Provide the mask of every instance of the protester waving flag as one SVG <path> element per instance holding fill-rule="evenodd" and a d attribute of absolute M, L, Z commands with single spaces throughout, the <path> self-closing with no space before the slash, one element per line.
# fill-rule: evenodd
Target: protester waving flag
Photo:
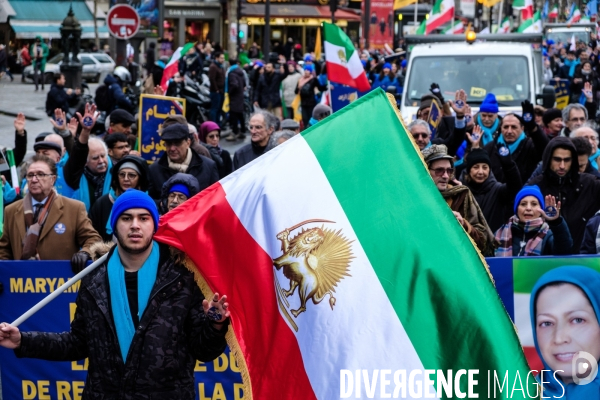
<path fill-rule="evenodd" d="M 404 127 L 394 99 L 377 89 L 250 163 L 163 216 L 155 239 L 184 251 L 192 259 L 185 262 L 194 273 L 205 296 L 214 292 L 231 294 L 229 344 L 236 355 L 244 379 L 246 399 L 335 399 L 353 388 L 346 379 L 358 369 L 373 375 L 375 370 L 410 371 L 479 369 L 473 391 L 481 398 L 488 398 L 488 380 L 495 376 L 526 377 L 529 370 L 512 323 L 499 298 L 482 257 L 436 188 L 410 133 Z M 467 379 L 456 379 L 461 392 L 467 392 Z M 512 392 L 512 398 L 527 398 L 520 390 Z M 535 393 L 532 379 L 523 386 Z M 434 251 L 422 243 L 436 243 Z M 421 388 L 435 390 L 426 382 Z M 375 128 L 377 135 L 367 135 Z M 377 147 L 377 152 L 364 150 Z"/>
<path fill-rule="evenodd" d="M 362 64 L 359 58 L 358 53 L 349 37 L 336 25 L 323 22 L 324 34 L 326 63 L 328 79 L 333 82 L 350 86 L 358 89 L 361 91 L 366 91 L 370 90 L 370 86 Z"/>
<path fill-rule="evenodd" d="M 178 72 L 179 68 L 179 60 L 183 58 L 189 50 L 193 47 L 194 43 L 187 43 L 185 46 L 177 48 L 177 49 L 173 54 L 171 58 L 167 64 L 163 72 L 163 76 L 160 85 L 166 92 L 169 80 Z"/>

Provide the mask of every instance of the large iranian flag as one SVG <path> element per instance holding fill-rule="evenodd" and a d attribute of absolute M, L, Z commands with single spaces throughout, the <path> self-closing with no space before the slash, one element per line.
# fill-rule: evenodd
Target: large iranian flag
<path fill-rule="evenodd" d="M 480 398 L 487 398 L 488 369 L 502 378 L 507 371 L 512 381 L 517 373 L 526 378 L 528 370 L 516 333 L 492 283 L 482 257 L 436 188 L 413 140 L 403 124 L 394 100 L 378 88 L 195 196 L 162 218 L 155 239 L 185 251 L 191 260 L 187 265 L 195 272 L 205 295 L 228 294 L 232 321 L 227 340 L 238 360 L 245 386 L 244 399 L 340 399 L 341 370 L 365 370 L 372 379 L 375 370 L 406 371 L 406 380 L 412 371 L 479 369 L 474 389 Z M 467 380 L 463 378 L 459 387 L 466 393 Z M 517 389 L 512 398 L 526 396 Z M 424 397 L 408 393 L 407 399 Z M 377 399 L 381 394 L 377 377 Z"/>
<path fill-rule="evenodd" d="M 182 59 L 193 46 L 193 43 L 188 43 L 184 46 L 181 46 L 176 49 L 171 58 L 165 67 L 163 73 L 162 79 L 160 85 L 162 89 L 166 91 L 168 87 L 168 81 L 178 72 L 179 60 Z"/>
<path fill-rule="evenodd" d="M 515 0 L 513 3 L 513 9 L 521 10 L 522 21 L 523 20 L 527 20 L 533 17 L 534 12 L 533 11 L 533 0 Z"/>
<path fill-rule="evenodd" d="M 356 88 L 360 91 L 367 91 L 371 88 L 357 51 L 349 37 L 336 25 L 323 22 L 324 31 L 325 53 L 328 79 L 333 82 L 350 86 Z"/>
<path fill-rule="evenodd" d="M 518 31 L 520 33 L 542 33 L 542 24 L 539 11 L 536 11 L 532 18 L 526 20 L 519 26 Z"/>
<path fill-rule="evenodd" d="M 437 0 L 432 10 L 431 14 L 427 20 L 426 25 L 426 33 L 428 34 L 447 23 L 451 21 L 454 17 L 454 9 L 455 5 L 454 0 Z"/>

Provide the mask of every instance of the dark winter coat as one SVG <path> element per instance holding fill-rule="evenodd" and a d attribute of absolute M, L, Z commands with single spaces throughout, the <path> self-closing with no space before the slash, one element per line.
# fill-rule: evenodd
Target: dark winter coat
<path fill-rule="evenodd" d="M 15 129 L 15 137 L 14 142 L 15 146 L 13 150 L 15 165 L 18 166 L 22 163 L 27 152 L 27 131 L 25 131 L 23 135 L 19 135 Z M 12 180 L 11 173 L 9 169 L 5 170 L 0 173 L 5 177 L 7 182 L 12 185 Z M 0 152 L 0 163 L 7 163 L 4 157 L 5 152 Z"/>
<path fill-rule="evenodd" d="M 239 67 L 230 71 L 228 75 L 228 86 L 229 100 L 230 112 L 243 113 L 244 111 L 244 91 L 246 84 L 244 73 L 242 69 Z"/>
<path fill-rule="evenodd" d="M 194 176 L 199 181 L 200 190 L 203 190 L 219 180 L 216 164 L 213 160 L 198 154 L 192 150 L 192 159 L 186 173 Z M 168 164 L 168 157 L 166 153 L 161 156 L 158 162 L 153 163 L 150 167 L 150 179 L 148 193 L 154 200 L 159 200 L 161 191 L 163 185 L 167 180 L 178 172 L 170 168 Z"/>
<path fill-rule="evenodd" d="M 532 175 L 542 157 L 545 149 L 548 144 L 549 139 L 539 127 L 532 132 L 524 132 L 528 137 L 523 140 L 511 156 L 516 163 L 519 169 L 520 176 L 526 179 Z M 498 137 L 495 140 L 487 144 L 484 149 L 487 151 L 491 161 L 491 168 L 497 180 L 502 183 L 506 182 L 502 168 L 498 151 Z"/>
<path fill-rule="evenodd" d="M 531 180 L 530 185 L 538 185 L 544 195 L 554 195 L 561 204 L 561 215 L 566 221 L 573 240 L 573 247 L 572 254 L 578 254 L 583 238 L 585 228 L 588 221 L 600 208 L 600 181 L 593 176 L 586 173 L 579 174 L 578 169 L 578 162 L 576 150 L 570 139 L 565 137 L 557 137 L 552 140 L 546 149 L 543 156 L 543 174 Z M 570 150 L 572 155 L 572 164 L 569 172 L 565 177 L 560 177 L 550 169 L 550 163 L 553 152 L 558 147 Z"/>
<path fill-rule="evenodd" d="M 120 108 L 134 114 L 136 110 L 134 110 L 133 106 L 129 100 L 124 94 L 122 89 L 116 78 L 108 73 L 104 80 L 104 84 L 108 87 L 108 91 L 109 101 L 111 104 L 110 110 L 107 110 L 107 115 L 115 109 Z"/>
<path fill-rule="evenodd" d="M 55 361 L 71 361 L 89 358 L 89 367 L 82 399 L 146 400 L 157 399 L 194 399 L 196 395 L 194 375 L 196 360 L 207 362 L 219 356 L 226 347 L 225 334 L 228 329 L 216 330 L 210 325 L 203 311 L 202 302 L 204 298 L 194 280 L 193 274 L 183 266 L 175 263 L 169 256 L 169 249 L 162 246 L 158 274 L 145 311 L 135 332 L 126 362 L 122 358 L 111 309 L 106 261 L 82 280 L 76 304 L 76 312 L 69 332 L 60 333 L 22 332 L 21 347 L 14 351 L 18 357 L 38 358 Z M 114 252 L 114 247 L 108 257 Z"/>
<path fill-rule="evenodd" d="M 270 150 L 272 148 L 269 143 L 266 147 L 261 147 L 252 142 L 249 144 L 245 145 L 236 151 L 234 155 L 233 162 L 233 169 L 236 170 L 240 168 L 254 160 Z"/>
<path fill-rule="evenodd" d="M 64 86 L 60 86 L 55 83 L 52 84 L 47 96 L 46 103 L 46 112 L 48 116 L 53 116 L 55 109 L 59 108 L 63 110 L 65 113 L 69 112 L 69 106 L 70 102 L 77 98 L 77 96 L 74 91 L 71 95 L 68 95 L 64 88 Z"/>
<path fill-rule="evenodd" d="M 586 225 L 584 234 L 580 248 L 580 254 L 598 254 L 596 242 L 598 231 L 600 227 L 600 212 L 597 212 L 594 217 L 591 218 Z"/>
<path fill-rule="evenodd" d="M 201 142 L 202 146 L 207 149 L 210 155 L 212 160 L 216 163 L 219 176 L 219 179 L 221 179 L 233 172 L 233 168 L 232 159 L 230 153 L 226 150 L 222 148 L 218 148 L 210 145 L 206 143 Z"/>
<path fill-rule="evenodd" d="M 271 108 L 281 107 L 280 87 L 282 80 L 288 75 L 288 71 L 286 68 L 284 73 L 274 72 L 270 74 L 265 71 L 259 78 L 257 86 L 254 92 L 254 101 L 259 103 L 260 108 L 266 109 Z"/>
<path fill-rule="evenodd" d="M 514 213 L 514 200 L 522 185 L 521 178 L 516 163 L 508 156 L 500 158 L 507 183 L 499 183 L 491 171 L 486 181 L 480 184 L 474 182 L 469 179 L 463 178 L 462 181 L 471 191 L 482 211 L 490 229 L 494 232 L 502 226 Z"/>
<path fill-rule="evenodd" d="M 546 235 L 542 241 L 542 250 L 541 255 L 544 256 L 572 255 L 572 238 L 564 218 L 560 217 L 553 221 L 548 221 L 549 229 Z M 528 242 L 538 232 L 531 232 L 527 234 L 524 234 L 521 228 L 515 225 L 511 226 L 511 231 L 513 239 L 512 243 L 513 255 L 515 258 L 521 253 L 520 241 Z"/>
<path fill-rule="evenodd" d="M 444 119 L 441 121 L 445 123 L 443 125 L 446 130 L 444 137 L 438 135 L 433 139 L 431 141 L 432 144 L 442 144 L 446 145 L 448 154 L 454 157 L 463 142 L 466 138 L 466 128 L 455 128 L 455 122 L 444 122 Z M 442 125 L 440 122 L 440 128 Z M 453 119 L 455 117 L 450 117 Z"/>
<path fill-rule="evenodd" d="M 311 109 L 315 107 L 317 103 L 315 96 L 315 88 L 322 92 L 327 90 L 327 85 L 321 85 L 316 77 L 313 77 L 300 88 L 296 86 L 295 93 L 300 95 L 301 105 L 302 107 L 311 108 Z"/>
<path fill-rule="evenodd" d="M 224 93 L 225 81 L 225 72 L 222 66 L 213 61 L 210 65 L 209 69 L 208 74 L 210 85 L 210 92 L 215 93 Z"/>

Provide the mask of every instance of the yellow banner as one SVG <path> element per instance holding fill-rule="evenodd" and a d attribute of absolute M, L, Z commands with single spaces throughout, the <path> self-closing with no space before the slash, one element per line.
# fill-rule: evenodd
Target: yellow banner
<path fill-rule="evenodd" d="M 394 0 L 394 4 L 393 9 L 395 10 L 400 9 L 409 5 L 413 4 L 417 2 L 417 0 Z"/>

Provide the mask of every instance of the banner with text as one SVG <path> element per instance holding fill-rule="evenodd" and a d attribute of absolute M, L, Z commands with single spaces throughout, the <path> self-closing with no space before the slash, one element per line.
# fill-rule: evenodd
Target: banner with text
<path fill-rule="evenodd" d="M 17 359 L 14 352 L 0 347 L 0 366 L 2 386 L 0 397 L 4 400 L 39 400 L 46 399 L 69 400 L 80 400 L 86 380 L 87 360 L 67 362 L 58 362 L 24 358 Z M 0 283 L 3 289 L 0 295 L 0 321 L 11 322 L 61 285 L 73 275 L 69 261 L 1 261 L 0 266 Z M 196 388 L 196 400 L 240 400 L 244 398 L 241 374 L 233 356 L 228 349 L 222 355 L 212 362 L 204 363 L 198 361 L 195 368 Z M 70 322 L 75 312 L 75 304 L 80 283 L 78 282 L 21 325 L 20 329 L 26 331 L 69 332 Z"/>
<path fill-rule="evenodd" d="M 173 97 L 161 96 L 156 95 L 142 94 L 140 98 L 139 113 L 138 117 L 139 135 L 138 140 L 139 146 L 139 150 L 143 158 L 150 163 L 159 160 L 165 150 L 164 143 L 161 143 L 161 139 L 159 133 L 162 128 L 162 124 L 169 115 L 185 115 L 185 99 Z"/>

